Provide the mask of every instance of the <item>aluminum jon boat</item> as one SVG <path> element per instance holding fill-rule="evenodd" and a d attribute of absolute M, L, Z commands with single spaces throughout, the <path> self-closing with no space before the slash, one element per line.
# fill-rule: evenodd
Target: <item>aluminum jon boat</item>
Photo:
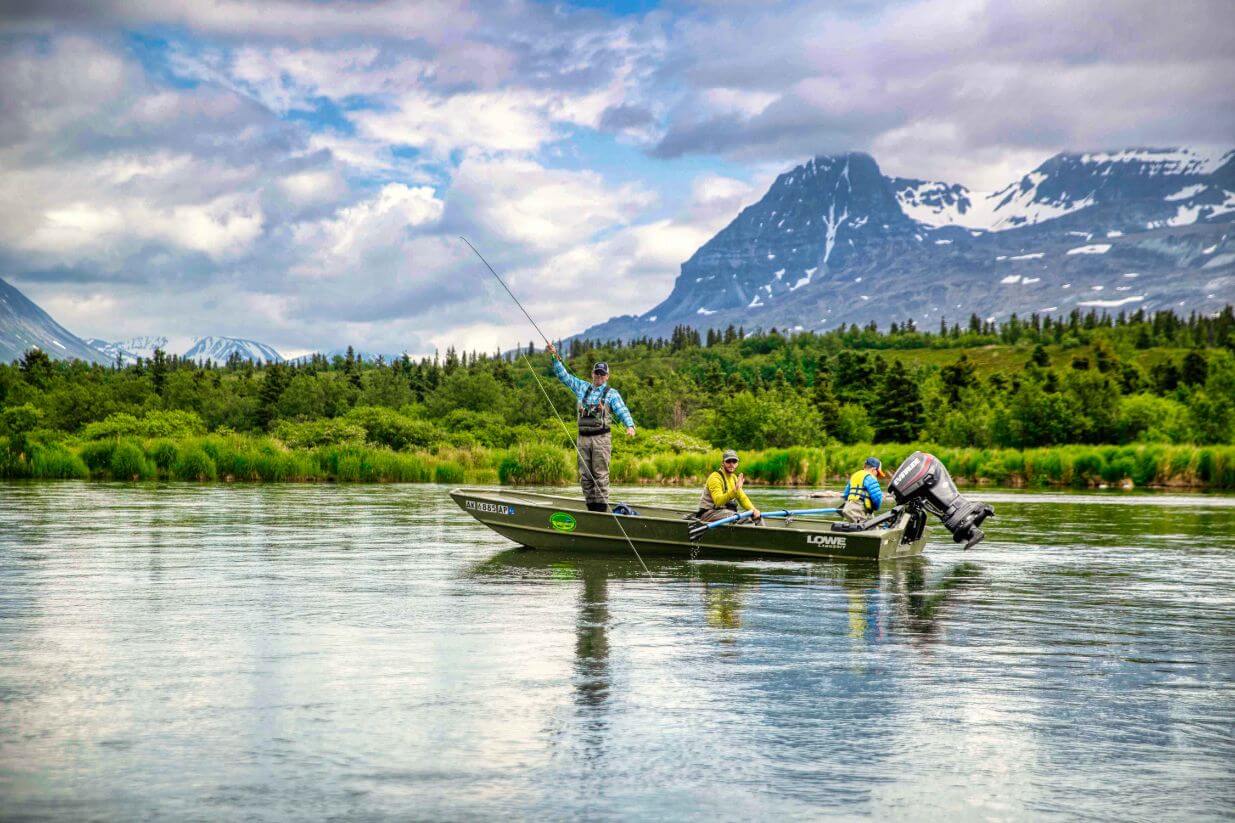
<path fill-rule="evenodd" d="M 837 557 L 883 559 L 921 555 L 926 542 L 925 523 L 906 510 L 865 531 L 834 531 L 834 521 L 811 517 L 764 521 L 765 525 L 724 526 L 708 530 L 698 541 L 690 540 L 691 512 L 677 509 L 638 505 L 636 516 L 587 511 L 583 499 L 502 489 L 457 488 L 449 492 L 453 500 L 465 511 L 496 532 L 521 545 L 544 550 L 611 553 L 628 549 L 624 531 L 640 554 L 728 555 L 800 557 L 814 558 Z"/>

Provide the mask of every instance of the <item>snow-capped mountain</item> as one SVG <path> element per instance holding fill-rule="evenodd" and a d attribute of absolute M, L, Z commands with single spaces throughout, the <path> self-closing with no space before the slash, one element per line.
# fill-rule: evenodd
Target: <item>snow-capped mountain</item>
<path fill-rule="evenodd" d="M 586 337 L 605 338 L 667 335 L 675 325 L 821 329 L 844 323 L 865 323 L 965 321 L 972 312 L 987 319 L 1035 313 L 1065 314 L 1073 308 L 1214 311 L 1235 298 L 1235 153 L 1176 149 L 1137 149 L 1119 152 L 1058 154 L 1015 182 L 991 194 L 974 193 L 959 184 L 883 176 L 873 158 L 864 154 L 818 157 L 779 176 L 761 200 L 747 209 L 685 262 L 668 298 L 639 316 L 621 316 L 582 332 Z"/>
<path fill-rule="evenodd" d="M 1235 209 L 1235 205 L 1227 205 L 1221 191 L 1202 181 L 1230 163 L 1235 153 L 1178 148 L 1174 149 L 1136 149 L 1117 152 L 1058 154 L 1019 180 L 991 193 L 973 192 L 962 185 L 897 178 L 891 179 L 902 208 L 909 217 L 930 226 L 955 225 L 989 231 L 1001 231 L 1041 223 L 1096 205 L 1130 204 L 1136 201 L 1177 202 L 1176 213 L 1163 219 L 1175 221 L 1170 225 L 1183 225 Z"/>
<path fill-rule="evenodd" d="M 140 336 L 121 341 L 108 341 L 97 338 L 88 338 L 86 342 L 110 358 L 110 362 L 116 363 L 118 357 L 121 365 L 132 365 L 139 357 L 147 360 L 152 358 L 156 349 L 161 349 L 166 354 L 170 354 L 168 337 Z"/>
<path fill-rule="evenodd" d="M 31 348 L 38 348 L 54 359 L 80 359 L 88 362 L 107 363 L 106 357 L 53 320 L 50 316 L 13 286 L 0 279 L 0 362 L 9 362 L 19 359 Z"/>
<path fill-rule="evenodd" d="M 224 363 L 234 352 L 245 360 L 268 363 L 283 362 L 284 358 L 271 346 L 255 341 L 239 338 L 206 336 L 196 338 L 192 347 L 181 356 L 185 359 L 203 362 L 209 359 L 218 364 Z"/>
<path fill-rule="evenodd" d="M 353 349 L 353 356 L 358 360 L 368 363 L 376 363 L 379 358 L 385 363 L 389 364 L 401 358 L 402 354 L 396 354 L 365 351 Z M 331 360 L 336 357 L 345 357 L 348 350 L 344 349 L 333 349 L 318 353 Z M 309 363 L 314 355 L 310 353 L 287 359 L 287 362 L 297 364 Z"/>
<path fill-rule="evenodd" d="M 160 349 L 167 355 L 179 354 L 180 358 L 204 362 L 209 359 L 216 363 L 223 364 L 234 351 L 243 359 L 258 362 L 282 362 L 283 358 L 273 347 L 260 342 L 239 338 L 207 336 L 193 338 L 192 345 L 182 352 L 176 351 L 186 345 L 184 338 L 177 343 L 164 336 L 141 336 L 119 341 L 108 341 L 92 337 L 87 342 L 107 357 L 109 362 L 115 363 L 118 356 L 123 365 L 132 365 L 139 357 L 145 360 L 153 358 L 156 349 Z"/>

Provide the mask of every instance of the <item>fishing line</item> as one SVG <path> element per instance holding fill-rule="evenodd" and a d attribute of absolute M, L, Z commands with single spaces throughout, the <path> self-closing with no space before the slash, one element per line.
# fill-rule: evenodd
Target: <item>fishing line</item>
<path fill-rule="evenodd" d="M 579 463 L 595 485 L 597 481 L 587 462 L 584 458 L 577 440 L 571 433 L 569 428 L 555 406 L 541 379 L 525 354 L 520 349 L 520 356 L 532 375 L 567 437 L 574 447 L 579 459 Z M 524 314 L 548 345 L 553 345 L 528 312 L 502 279 L 474 245 L 464 237 L 460 236 L 461 240 L 469 246 Z M 649 570 L 625 529 L 620 515 L 610 511 L 623 536 L 637 559 L 645 574 L 652 576 Z"/>

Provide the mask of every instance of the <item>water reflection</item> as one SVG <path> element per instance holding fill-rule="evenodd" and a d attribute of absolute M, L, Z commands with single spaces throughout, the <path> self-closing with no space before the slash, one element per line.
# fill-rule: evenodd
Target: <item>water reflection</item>
<path fill-rule="evenodd" d="M 1115 818 L 1131 807 L 1152 818 L 1231 817 L 1235 804 L 1235 498 L 1148 499 L 1145 507 L 1099 497 L 1005 494 L 992 538 L 968 555 L 936 536 L 924 558 L 890 564 L 649 558 L 650 579 L 629 554 L 591 557 L 522 551 L 465 516 L 435 487 L 0 484 L 0 818 L 182 819 L 189 813 L 225 819 L 359 819 L 622 818 L 817 819 L 826 815 L 928 818 Z M 694 502 L 690 490 L 624 489 L 623 499 Z"/>
<path fill-rule="evenodd" d="M 698 586 L 704 624 L 726 633 L 731 642 L 743 627 L 743 611 L 750 594 L 764 586 L 798 587 L 823 585 L 840 589 L 846 597 L 847 636 L 868 643 L 881 642 L 897 631 L 931 639 L 948 616 L 948 604 L 962 591 L 982 585 L 984 574 L 980 564 L 970 561 L 932 566 L 927 556 L 890 561 L 842 560 L 804 562 L 696 560 L 650 557 L 644 559 L 654 580 L 674 580 Z M 608 654 L 607 626 L 610 620 L 609 581 L 639 581 L 647 577 L 638 562 L 625 553 L 566 553 L 518 548 L 501 552 L 472 568 L 468 575 L 482 579 L 528 580 L 541 578 L 559 583 L 581 584 L 576 623 L 576 668 L 580 681 L 597 696 L 582 702 L 592 705 L 602 702 L 610 686 L 603 676 Z"/>
<path fill-rule="evenodd" d="M 585 753 L 588 758 L 599 757 L 603 752 L 604 737 L 608 726 L 607 707 L 611 684 L 609 657 L 608 623 L 610 618 L 608 605 L 608 578 L 597 567 L 586 565 L 580 571 L 582 581 L 576 626 L 574 678 L 575 700 L 581 714 Z"/>

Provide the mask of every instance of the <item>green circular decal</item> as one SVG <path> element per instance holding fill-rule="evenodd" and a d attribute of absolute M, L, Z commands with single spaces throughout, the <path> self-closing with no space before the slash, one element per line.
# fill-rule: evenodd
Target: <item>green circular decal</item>
<path fill-rule="evenodd" d="M 572 532 L 576 527 L 576 520 L 572 515 L 562 512 L 555 512 L 550 518 L 550 523 L 554 529 L 564 532 Z"/>

